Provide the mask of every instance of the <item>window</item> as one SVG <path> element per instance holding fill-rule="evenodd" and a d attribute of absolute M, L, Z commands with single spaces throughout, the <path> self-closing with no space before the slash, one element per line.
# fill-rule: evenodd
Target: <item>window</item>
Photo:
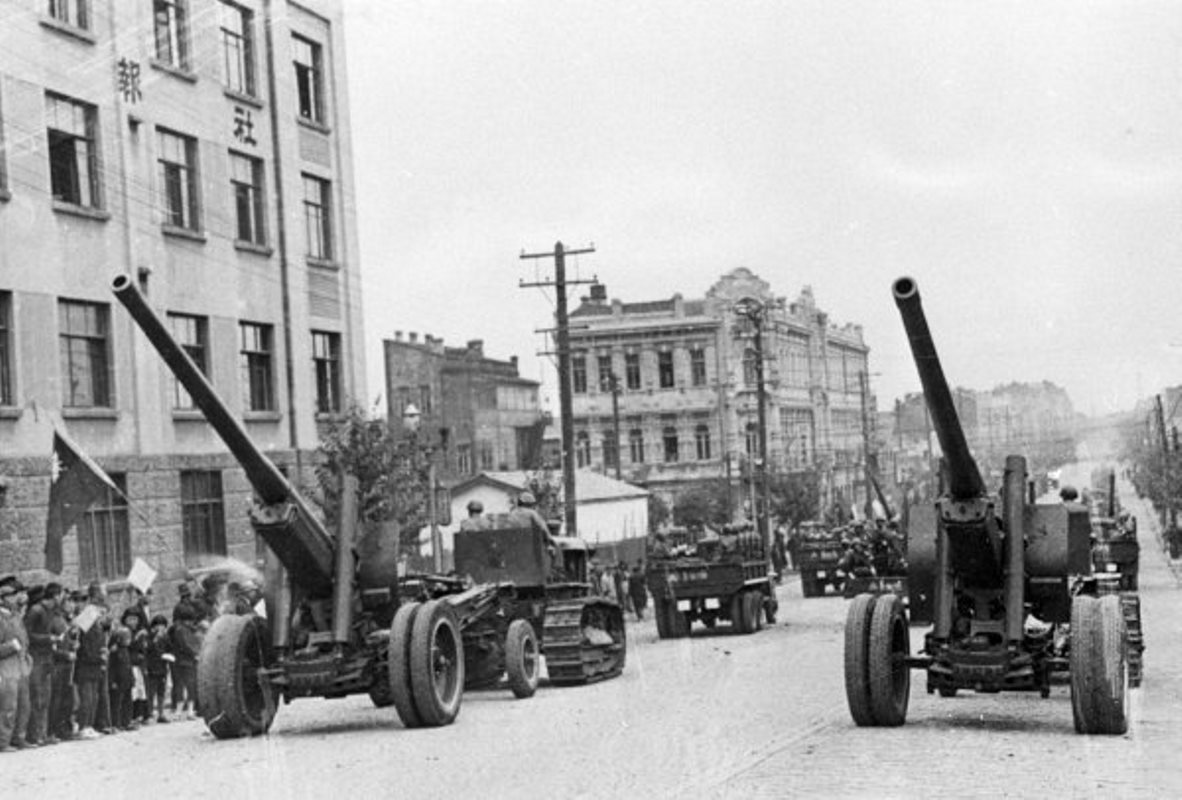
<path fill-rule="evenodd" d="M 432 394 L 430 385 L 424 384 L 419 386 L 419 409 L 421 413 L 426 414 L 432 413 Z M 491 407 L 495 407 L 495 392 L 494 395 L 494 405 Z"/>
<path fill-rule="evenodd" d="M 240 323 L 241 345 L 240 349 L 243 386 L 245 392 L 244 403 L 246 409 L 250 411 L 275 411 L 272 359 L 272 326 L 245 322 Z"/>
<path fill-rule="evenodd" d="M 198 218 L 198 190 L 196 154 L 196 139 L 158 128 L 160 180 L 161 192 L 161 208 L 164 225 L 195 231 L 199 229 Z"/>
<path fill-rule="evenodd" d="M 706 370 L 705 351 L 701 348 L 694 348 L 690 350 L 691 374 L 691 382 L 694 387 L 706 385 Z"/>
<path fill-rule="evenodd" d="M 299 117 L 322 124 L 324 120 L 322 58 L 320 45 L 299 36 L 293 36 L 293 56 L 298 98 L 297 97 Z"/>
<path fill-rule="evenodd" d="M 12 406 L 14 401 L 12 353 L 14 348 L 12 340 L 12 295 L 8 292 L 0 292 L 0 406 Z"/>
<path fill-rule="evenodd" d="M 182 471 L 180 475 L 181 485 L 181 509 L 184 553 L 187 561 L 209 555 L 226 555 L 226 544 L 222 477 L 220 471 Z"/>
<path fill-rule="evenodd" d="M 610 355 L 601 355 L 597 357 L 597 368 L 600 390 L 602 392 L 612 392 L 612 384 L 613 372 L 612 359 Z"/>
<path fill-rule="evenodd" d="M 112 407 L 109 370 L 109 346 L 108 341 L 109 311 L 107 305 L 76 301 L 60 300 L 59 305 L 59 327 L 61 358 L 63 406 L 77 408 Z"/>
<path fill-rule="evenodd" d="M 254 68 L 253 16 L 251 11 L 229 2 L 221 2 L 221 31 L 224 59 L 224 85 L 231 90 L 247 96 L 256 95 Z"/>
<path fill-rule="evenodd" d="M 745 427 L 745 448 L 747 456 L 752 459 L 759 457 L 759 448 L 758 425 L 754 422 L 748 422 Z"/>
<path fill-rule="evenodd" d="M 665 426 L 662 431 L 664 458 L 665 462 L 678 462 L 678 436 L 677 429 L 672 426 Z"/>
<path fill-rule="evenodd" d="M 89 0 L 48 0 L 48 16 L 60 23 L 84 30 L 89 29 L 90 25 L 88 4 Z"/>
<path fill-rule="evenodd" d="M 188 70 L 188 57 L 186 7 L 186 0 L 153 0 L 155 45 L 155 56 L 157 61 L 179 69 Z"/>
<path fill-rule="evenodd" d="M 629 441 L 630 459 L 631 463 L 643 463 L 645 459 L 644 448 L 644 440 L 643 431 L 637 427 L 629 431 Z"/>
<path fill-rule="evenodd" d="M 307 257 L 328 260 L 332 258 L 332 246 L 330 204 L 330 182 L 305 174 L 303 178 L 305 219 L 307 240 Z"/>
<path fill-rule="evenodd" d="M 581 468 L 589 466 L 591 462 L 591 450 L 589 434 L 585 431 L 579 431 L 575 437 L 575 446 L 576 466 Z"/>
<path fill-rule="evenodd" d="M 126 496 L 126 475 L 122 473 L 107 473 L 119 491 L 104 486 L 103 495 L 90 506 L 77 526 L 80 577 L 83 581 L 98 580 L 117 580 L 125 578 L 131 567 L 129 517 Z"/>
<path fill-rule="evenodd" d="M 614 431 L 608 431 L 603 438 L 603 450 L 604 468 L 613 469 L 618 466 L 618 450 L 616 437 Z"/>
<path fill-rule="evenodd" d="M 457 472 L 461 475 L 468 475 L 472 473 L 472 452 L 470 444 L 462 444 L 457 446 Z"/>
<path fill-rule="evenodd" d="M 586 358 L 578 356 L 571 359 L 572 381 L 573 392 L 577 394 L 587 393 L 587 375 Z"/>
<path fill-rule="evenodd" d="M 89 208 L 101 208 L 97 135 L 97 111 L 94 106 L 57 95 L 46 93 L 48 146 L 52 195 L 56 201 Z"/>
<path fill-rule="evenodd" d="M 479 452 L 480 468 L 483 470 L 491 470 L 494 466 L 494 454 L 492 442 L 479 442 Z"/>
<path fill-rule="evenodd" d="M 177 342 L 189 356 L 200 371 L 208 376 L 208 321 L 206 317 L 169 313 L 168 317 L 172 333 Z M 174 409 L 194 409 L 195 405 L 189 394 L 174 376 Z"/>
<path fill-rule="evenodd" d="M 711 437 L 708 425 L 704 424 L 700 424 L 695 427 L 695 441 L 697 460 L 709 460 L 711 457 Z"/>
<path fill-rule="evenodd" d="M 238 241 L 259 245 L 266 245 L 263 180 L 263 162 L 259 159 L 231 152 L 231 182 L 236 214 L 236 237 Z"/>
<path fill-rule="evenodd" d="M 316 412 L 321 413 L 335 413 L 341 411 L 341 380 L 340 335 L 336 333 L 313 331 L 313 357 L 315 370 L 316 392 Z M 423 408 L 424 413 L 429 409 Z"/>
<path fill-rule="evenodd" d="M 658 353 L 658 363 L 659 385 L 662 388 L 672 388 L 674 385 L 674 374 L 673 353 L 670 351 L 663 351 Z"/>
<path fill-rule="evenodd" d="M 641 386 L 639 353 L 629 353 L 625 355 L 625 371 L 626 385 L 629 390 L 639 390 Z"/>

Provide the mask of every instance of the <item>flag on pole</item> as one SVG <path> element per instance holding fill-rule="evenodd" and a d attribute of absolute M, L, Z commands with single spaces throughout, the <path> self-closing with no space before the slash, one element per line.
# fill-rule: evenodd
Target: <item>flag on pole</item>
<path fill-rule="evenodd" d="M 94 501 L 105 495 L 107 489 L 118 491 L 112 479 L 63 432 L 55 428 L 50 464 L 51 480 L 45 550 L 45 569 L 56 574 L 62 572 L 62 539 Z"/>

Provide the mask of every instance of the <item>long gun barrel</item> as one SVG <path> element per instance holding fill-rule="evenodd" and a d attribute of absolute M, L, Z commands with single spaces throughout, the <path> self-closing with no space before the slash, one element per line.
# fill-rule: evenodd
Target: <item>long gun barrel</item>
<path fill-rule="evenodd" d="M 297 492 L 274 464 L 252 442 L 240 423 L 231 414 L 206 378 L 172 336 L 141 294 L 128 275 L 119 275 L 113 281 L 112 290 L 144 333 L 244 470 L 263 507 L 256 510 L 252 523 L 298 584 L 317 596 L 332 591 L 334 552 L 333 540 Z"/>
<path fill-rule="evenodd" d="M 947 464 L 950 496 L 956 499 L 978 498 L 987 492 L 976 463 L 971 454 L 924 315 L 917 284 L 912 278 L 904 277 L 896 280 L 893 286 L 893 293 L 907 333 L 913 357 L 921 380 L 927 405 Z"/>

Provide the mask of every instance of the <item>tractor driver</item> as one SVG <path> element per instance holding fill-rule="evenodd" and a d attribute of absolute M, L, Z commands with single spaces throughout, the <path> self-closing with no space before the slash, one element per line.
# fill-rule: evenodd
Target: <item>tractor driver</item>
<path fill-rule="evenodd" d="M 467 509 L 469 514 L 468 518 L 462 521 L 459 530 L 462 532 L 486 530 L 490 527 L 489 521 L 483 516 L 483 504 L 478 500 L 473 499 L 467 505 Z"/>
<path fill-rule="evenodd" d="M 539 532 L 555 562 L 559 563 L 559 552 L 557 544 L 550 532 L 549 527 L 536 508 L 536 499 L 530 491 L 523 491 L 517 498 L 516 507 L 509 513 L 509 517 L 513 524 Z"/>

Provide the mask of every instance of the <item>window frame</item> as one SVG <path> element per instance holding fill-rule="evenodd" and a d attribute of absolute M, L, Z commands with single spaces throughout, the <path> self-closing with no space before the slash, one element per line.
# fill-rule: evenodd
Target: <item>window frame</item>
<path fill-rule="evenodd" d="M 585 430 L 579 430 L 575 435 L 574 448 L 577 468 L 584 468 L 591 466 L 591 442 L 589 433 Z"/>
<path fill-rule="evenodd" d="M 695 449 L 697 460 L 702 461 L 710 460 L 712 458 L 711 449 L 711 436 L 709 424 L 701 423 L 695 426 L 694 436 L 695 438 Z"/>
<path fill-rule="evenodd" d="M 209 349 L 208 317 L 180 312 L 166 312 L 170 332 L 179 345 L 190 358 L 203 375 L 209 378 L 208 366 L 209 362 L 207 356 Z M 198 410 L 198 407 L 182 384 L 173 375 L 173 410 L 182 411 Z"/>
<path fill-rule="evenodd" d="M 268 242 L 265 200 L 265 170 L 263 160 L 257 157 L 231 150 L 230 154 L 230 180 L 235 213 L 235 241 L 261 247 L 267 246 Z M 251 182 L 247 183 L 240 179 L 238 167 L 249 167 Z M 250 229 L 245 232 L 243 223 L 244 201 L 246 203 L 247 225 Z"/>
<path fill-rule="evenodd" d="M 675 377 L 674 355 L 671 350 L 662 350 L 657 352 L 658 372 L 658 386 L 663 389 L 674 388 L 676 384 Z"/>
<path fill-rule="evenodd" d="M 707 369 L 706 364 L 705 349 L 700 347 L 697 347 L 689 349 L 691 374 L 691 385 L 695 387 L 705 386 L 707 382 Z"/>
<path fill-rule="evenodd" d="M 153 59 L 157 63 L 186 72 L 190 71 L 190 57 L 188 0 L 153 0 L 152 5 L 153 45 Z"/>
<path fill-rule="evenodd" d="M 640 357 L 639 353 L 634 352 L 625 354 L 625 370 L 626 388 L 629 390 L 637 390 L 641 389 L 641 378 Z"/>
<path fill-rule="evenodd" d="M 342 411 L 341 337 L 339 333 L 330 331 L 312 330 L 312 352 L 316 391 L 316 414 L 336 414 Z"/>
<path fill-rule="evenodd" d="M 112 372 L 110 312 L 108 304 L 58 297 L 59 365 L 61 369 L 62 408 L 81 409 L 114 409 L 114 382 Z M 89 317 L 93 311 L 93 330 L 72 330 L 76 318 L 71 314 L 71 310 Z M 90 376 L 88 390 L 85 396 L 76 388 L 87 375 Z M 84 367 L 75 365 L 83 359 L 89 363 Z M 92 320 L 86 319 L 83 327 L 89 327 Z M 90 398 L 90 403 L 78 402 Z"/>
<path fill-rule="evenodd" d="M 572 392 L 575 394 L 585 394 L 587 391 L 587 369 L 586 358 L 582 356 L 572 356 L 570 361 L 571 369 L 571 380 Z"/>
<path fill-rule="evenodd" d="M 226 0 L 219 0 L 220 6 L 219 28 L 222 48 L 223 85 L 229 90 L 244 96 L 253 98 L 258 97 L 255 66 L 254 16 L 252 10 Z M 226 26 L 228 21 L 236 21 L 239 25 L 237 31 Z"/>
<path fill-rule="evenodd" d="M 167 128 L 157 126 L 157 176 L 160 182 L 159 194 L 163 227 L 197 233 L 201 231 L 200 177 L 198 144 L 196 138 Z M 178 153 L 170 152 L 179 145 L 181 161 L 175 160 Z"/>
<path fill-rule="evenodd" d="M 90 0 L 48 0 L 46 8 L 46 16 L 58 24 L 79 30 L 90 31 Z"/>
<path fill-rule="evenodd" d="M 309 173 L 302 173 L 303 199 L 306 241 L 306 258 L 325 262 L 332 260 L 335 244 L 333 234 L 331 192 L 331 182 Z M 314 189 L 315 197 L 309 197 L 309 189 Z"/>
<path fill-rule="evenodd" d="M 131 568 L 131 546 L 129 512 L 126 484 L 126 473 L 107 472 L 118 490 L 104 486 L 102 496 L 91 504 L 78 522 L 76 535 L 79 559 L 79 576 L 82 581 L 103 580 L 120 580 L 126 577 Z"/>
<path fill-rule="evenodd" d="M 325 120 L 324 73 L 323 44 L 293 32 L 292 60 L 295 73 L 297 116 L 301 119 L 323 126 Z M 301 60 L 305 46 L 311 63 L 305 63 Z"/>
<path fill-rule="evenodd" d="M 186 564 L 191 564 L 211 555 L 226 556 L 227 552 L 224 485 L 221 470 L 181 470 L 180 475 L 180 499 L 183 554 Z"/>
<path fill-rule="evenodd" d="M 15 371 L 14 358 L 15 348 L 13 300 L 13 293 L 9 291 L 0 291 L 0 407 L 12 407 L 15 402 Z"/>
<path fill-rule="evenodd" d="M 240 368 L 242 373 L 244 409 L 248 412 L 273 412 L 277 410 L 274 363 L 274 325 L 249 321 L 239 321 L 239 346 Z"/>
<path fill-rule="evenodd" d="M 70 206 L 98 210 L 104 209 L 101 174 L 102 166 L 99 154 L 98 106 L 56 92 L 46 91 L 45 96 L 47 105 L 46 114 L 47 153 L 50 173 L 50 190 L 54 200 Z M 63 107 L 69 107 L 71 128 L 61 127 Z M 85 151 L 79 154 L 77 145 L 81 142 Z M 81 115 L 81 131 L 76 129 Z"/>
<path fill-rule="evenodd" d="M 629 447 L 630 463 L 637 464 L 645 463 L 645 452 L 644 433 L 642 428 L 634 427 L 629 430 L 628 435 L 628 443 Z"/>
<path fill-rule="evenodd" d="M 679 439 L 677 427 L 674 425 L 666 425 L 662 427 L 662 449 L 665 463 L 677 463 L 679 460 Z"/>

